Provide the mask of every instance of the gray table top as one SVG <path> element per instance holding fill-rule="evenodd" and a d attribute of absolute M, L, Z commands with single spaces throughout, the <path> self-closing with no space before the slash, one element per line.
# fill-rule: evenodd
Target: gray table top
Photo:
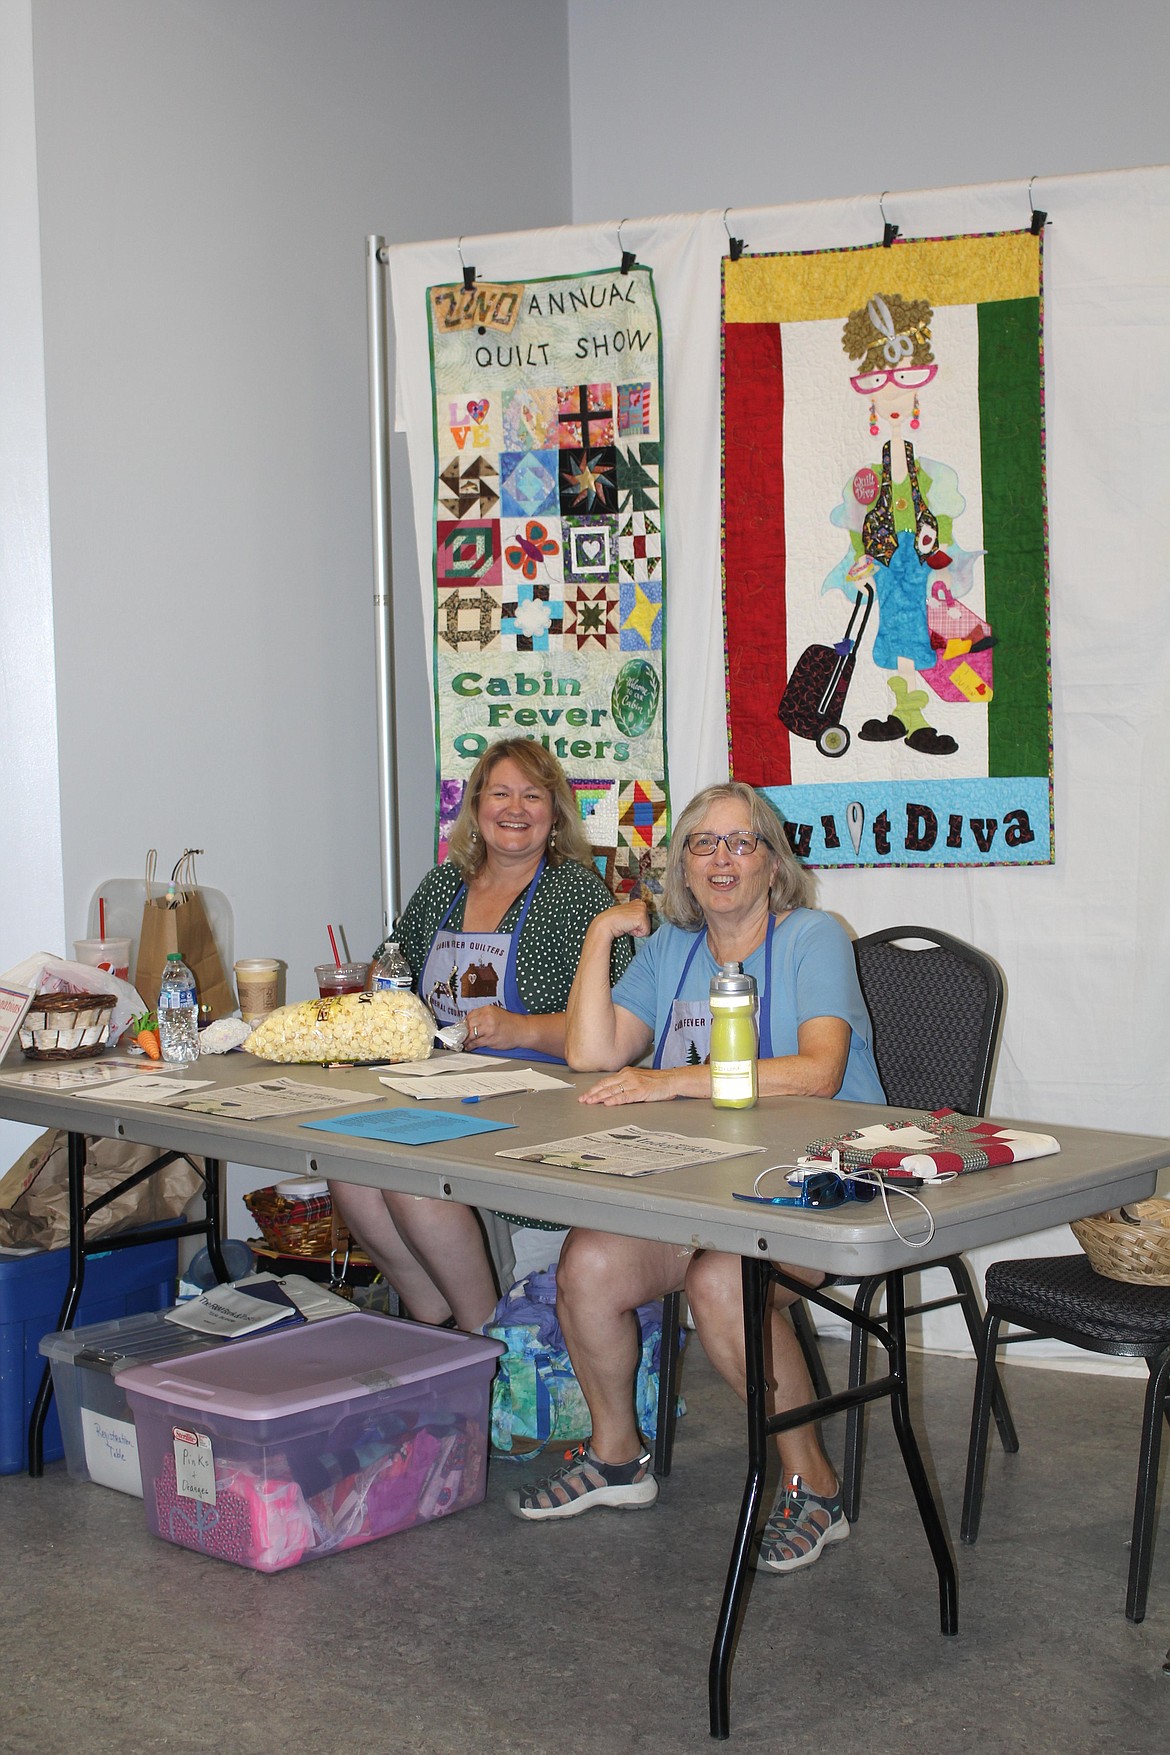
<path fill-rule="evenodd" d="M 916 1250 L 895 1236 L 879 1203 L 851 1204 L 825 1212 L 747 1205 L 732 1199 L 733 1191 L 748 1192 L 764 1165 L 793 1161 L 816 1138 L 901 1112 L 820 1099 L 769 1098 L 747 1111 L 718 1110 L 707 1103 L 681 1100 L 608 1109 L 578 1103 L 595 1076 L 549 1068 L 575 1088 L 500 1098 L 467 1113 L 514 1125 L 507 1130 L 411 1147 L 304 1129 L 311 1112 L 279 1122 L 226 1120 L 177 1110 L 28 1089 L 0 1081 L 0 1116 L 17 1121 L 129 1140 L 233 1161 L 287 1176 L 329 1177 L 494 1208 L 534 1218 L 744 1254 L 855 1276 L 913 1265 L 1020 1236 L 1153 1194 L 1158 1171 L 1170 1163 L 1170 1139 L 1064 1126 L 1055 1121 L 1015 1119 L 1012 1125 L 1056 1136 L 1060 1153 L 1017 1165 L 964 1175 L 948 1185 L 921 1191 L 936 1224 L 930 1245 Z M 535 1145 L 631 1122 L 640 1126 L 762 1147 L 763 1152 L 631 1180 L 499 1158 L 501 1148 Z M 376 1070 L 278 1066 L 239 1052 L 202 1059 L 191 1073 L 222 1088 L 283 1075 L 360 1094 L 359 1109 L 419 1105 L 379 1084 Z M 899 1228 L 912 1239 L 925 1235 L 925 1220 L 909 1201 L 894 1200 Z M 31 1070 L 40 1064 L 10 1055 L 3 1072 Z"/>

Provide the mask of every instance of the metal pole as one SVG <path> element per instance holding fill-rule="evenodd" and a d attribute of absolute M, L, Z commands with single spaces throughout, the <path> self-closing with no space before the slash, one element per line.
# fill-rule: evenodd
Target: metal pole
<path fill-rule="evenodd" d="M 367 299 L 373 553 L 381 885 L 384 935 L 399 912 L 398 819 L 391 528 L 389 391 L 386 302 L 386 246 L 384 237 L 367 236 Z"/>

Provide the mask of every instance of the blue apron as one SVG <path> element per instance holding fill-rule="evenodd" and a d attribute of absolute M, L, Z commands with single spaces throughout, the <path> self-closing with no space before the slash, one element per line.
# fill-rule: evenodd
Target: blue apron
<path fill-rule="evenodd" d="M 708 1060 L 711 1017 L 708 1000 L 680 1000 L 680 995 L 698 948 L 705 938 L 707 929 L 703 927 L 697 931 L 682 970 L 668 1017 L 657 1042 L 653 1064 L 656 1069 L 703 1063 Z M 776 924 L 775 916 L 769 914 L 766 938 L 762 993 L 757 1018 L 760 1059 L 772 1058 L 770 1018 L 770 987 L 773 932 Z"/>
<path fill-rule="evenodd" d="M 527 889 L 517 924 L 510 933 L 447 930 L 447 922 L 468 890 L 466 884 L 461 884 L 435 933 L 422 970 L 418 990 L 420 998 L 429 1006 L 441 1027 L 460 1022 L 481 1005 L 498 1005 L 515 1014 L 530 1015 L 519 994 L 516 976 L 518 944 L 537 886 L 546 866 L 543 859 Z M 464 1052 L 478 1052 L 565 1065 L 562 1059 L 531 1049 L 472 1048 L 470 1041 L 464 1045 Z"/>

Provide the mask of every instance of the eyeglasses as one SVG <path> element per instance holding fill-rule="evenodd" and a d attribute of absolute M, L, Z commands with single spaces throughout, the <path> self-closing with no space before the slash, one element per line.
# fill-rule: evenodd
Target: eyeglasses
<path fill-rule="evenodd" d="M 937 363 L 923 366 L 890 368 L 859 374 L 850 378 L 851 385 L 858 394 L 873 395 L 892 382 L 898 388 L 918 389 L 932 381 L 937 372 Z"/>
<path fill-rule="evenodd" d="M 798 1194 L 791 1196 L 732 1193 L 735 1199 L 756 1204 L 792 1206 L 824 1210 L 842 1205 L 849 1201 L 869 1202 L 877 1198 L 880 1189 L 877 1180 L 865 1180 L 844 1175 L 831 1171 L 814 1173 L 804 1178 Z M 756 1180 L 756 1188 L 768 1172 L 764 1171 Z"/>
<path fill-rule="evenodd" d="M 745 857 L 755 852 L 757 847 L 761 843 L 770 849 L 772 844 L 764 836 L 742 831 L 733 831 L 725 836 L 703 831 L 686 835 L 684 845 L 688 851 L 699 858 L 713 855 L 720 842 L 724 844 L 733 857 Z"/>

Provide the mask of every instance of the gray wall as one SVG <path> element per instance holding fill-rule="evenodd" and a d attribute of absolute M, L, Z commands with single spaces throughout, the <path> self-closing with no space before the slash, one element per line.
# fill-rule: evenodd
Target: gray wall
<path fill-rule="evenodd" d="M 32 7 L 41 230 L 66 936 L 82 932 L 89 898 L 102 879 L 138 876 L 147 846 L 169 867 L 187 844 L 206 849 L 200 874 L 234 904 L 236 953 L 285 956 L 291 999 L 310 991 L 312 963 L 327 955 L 326 921 L 343 924 L 354 953 L 369 952 L 380 930 L 365 306 L 365 235 L 401 238 L 551 224 L 569 217 L 569 147 L 560 119 L 568 78 L 564 6 L 526 0 L 35 0 Z M 429 862 L 434 798 L 426 681 L 419 662 L 418 585 L 401 579 L 404 867 L 412 883 Z M 409 541 L 398 542 L 401 567 L 413 567 Z"/>
<path fill-rule="evenodd" d="M 569 0 L 574 219 L 580 222 L 632 215 L 760 205 L 1020 178 L 1023 193 L 1030 177 L 1165 163 L 1170 157 L 1166 73 L 1170 57 L 1170 7 L 1158 0 L 982 0 L 966 7 L 944 0 L 640 0 Z M 609 70 L 606 77 L 588 77 L 593 65 Z"/>

